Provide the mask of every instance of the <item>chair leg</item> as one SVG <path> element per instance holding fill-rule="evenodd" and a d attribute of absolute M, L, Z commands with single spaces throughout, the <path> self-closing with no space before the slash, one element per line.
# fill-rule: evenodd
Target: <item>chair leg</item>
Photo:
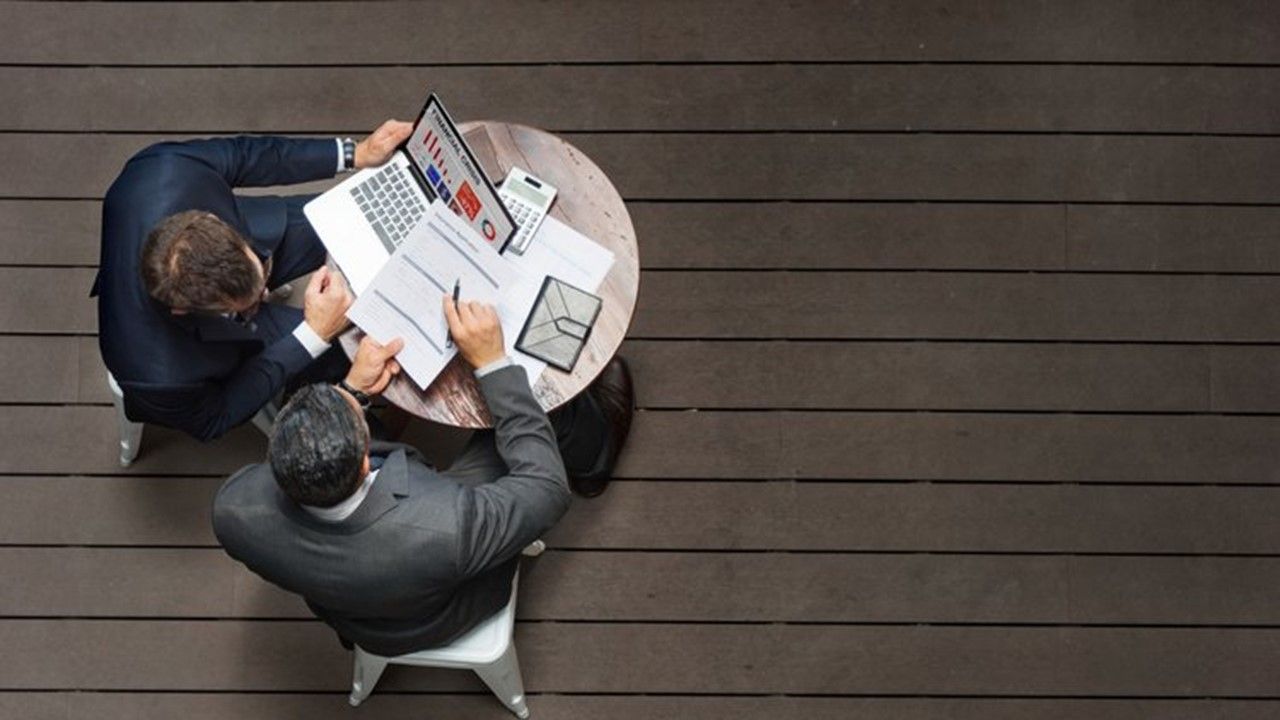
<path fill-rule="evenodd" d="M 354 652 L 354 666 L 352 690 L 349 696 L 349 702 L 351 706 L 359 706 L 372 692 L 388 664 L 388 659 L 369 654 L 357 646 Z"/>
<path fill-rule="evenodd" d="M 522 678 L 514 643 L 512 641 L 500 658 L 491 664 L 475 668 L 475 671 L 502 703 L 520 719 L 529 718 L 529 711 L 526 705 Z"/>
<path fill-rule="evenodd" d="M 122 393 L 114 379 L 108 373 L 108 383 L 111 390 L 113 405 L 116 411 L 120 440 L 120 449 L 119 462 L 122 467 L 129 467 L 136 458 L 139 453 L 144 424 L 130 421 L 125 414 L 123 403 Z"/>

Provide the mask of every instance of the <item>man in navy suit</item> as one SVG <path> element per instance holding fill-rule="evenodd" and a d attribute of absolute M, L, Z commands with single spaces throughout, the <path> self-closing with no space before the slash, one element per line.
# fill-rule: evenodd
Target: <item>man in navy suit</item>
<path fill-rule="evenodd" d="M 293 184 L 333 177 L 336 173 L 381 164 L 413 129 L 410 123 L 387 121 L 364 141 L 247 136 L 154 144 L 132 157 L 104 198 L 100 268 L 91 293 L 99 298 L 99 338 L 103 360 L 123 391 L 126 416 L 133 420 L 178 428 L 201 440 L 213 439 L 248 420 L 287 386 L 341 378 L 349 364 L 332 340 L 347 325 L 345 314 L 353 299 L 341 278 L 322 268 L 326 251 L 301 211 L 311 196 L 239 196 L 234 188 Z M 268 291 L 318 268 L 307 289 L 303 309 L 265 302 Z"/>

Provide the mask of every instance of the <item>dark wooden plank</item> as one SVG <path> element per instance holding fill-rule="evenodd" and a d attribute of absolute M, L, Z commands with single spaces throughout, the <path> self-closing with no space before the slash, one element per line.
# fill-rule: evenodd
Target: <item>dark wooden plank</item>
<path fill-rule="evenodd" d="M 0 336 L 0 365 L 6 369 L 0 376 L 0 402 L 74 403 L 80 401 L 80 338 L 70 337 Z M 105 375 L 101 382 L 105 391 Z"/>
<path fill-rule="evenodd" d="M 1280 630 L 1238 629 L 1188 629 L 900 627 L 541 623 L 519 626 L 516 636 L 526 688 L 532 692 L 653 693 L 1115 695 L 1218 697 L 1266 695 L 1272 686 L 1272 667 L 1280 658 Z M 0 641 L 24 662 L 13 665 L 6 677 L 7 688 L 342 691 L 350 685 L 350 658 L 327 628 L 316 622 L 0 620 Z M 396 669 L 382 679 L 386 690 L 476 690 L 480 684 L 471 673 Z"/>
<path fill-rule="evenodd" d="M 1280 526 L 1271 521 L 1280 511 L 1280 494 L 1273 488 L 1037 485 L 1019 486 L 918 483 L 686 482 L 688 481 L 616 481 L 602 499 L 578 502 L 546 539 L 553 548 L 685 550 L 781 550 L 949 552 L 1280 554 Z M 222 478 L 8 477 L 0 478 L 0 544 L 216 546 L 209 525 L 210 502 Z"/>
<path fill-rule="evenodd" d="M 1280 271 L 1280 250 L 1274 240 L 1274 230 L 1280 220 L 1280 209 L 1269 207 L 1173 207 L 1072 205 L 1066 208 L 1067 245 L 1067 267 L 1071 269 L 1113 271 L 1209 272 L 1237 272 L 1272 273 Z"/>
<path fill-rule="evenodd" d="M 0 460 L 0 472 L 61 473 L 124 473 L 118 464 L 118 432 L 114 408 L 109 406 L 7 407 L 0 415 L 0 447 L 25 449 L 21 452 L 6 453 Z M 251 425 L 245 425 L 210 443 L 203 445 L 179 432 L 148 424 L 144 432 L 140 455 L 127 472 L 138 474 L 173 474 L 226 475 L 247 463 L 260 461 L 265 455 L 265 437 Z"/>
<path fill-rule="evenodd" d="M 1266 483 L 1280 481 L 1280 417 L 1121 416 L 1001 414 L 963 414 L 795 413 L 789 417 L 776 413 L 782 434 L 785 469 L 799 478 L 816 478 L 1024 480 L 1085 482 Z M 651 475 L 661 475 L 658 464 L 636 463 Z"/>
<path fill-rule="evenodd" d="M 930 200 L 1274 203 L 1280 199 L 1280 138 L 904 134 L 760 135 L 604 135 L 585 133 L 567 137 L 604 169 L 625 198 Z M 682 172 L 667 171 L 677 165 Z"/>
<path fill-rule="evenodd" d="M 702 482 L 616 482 L 599 502 L 579 503 L 546 539 L 553 547 L 690 548 L 903 551 L 1198 553 L 1280 553 L 1280 528 L 1271 520 L 1280 507 L 1280 495 L 1273 488 L 1221 487 L 1012 486 L 916 483 L 904 484 L 772 483 Z"/>
<path fill-rule="evenodd" d="M 1131 272 L 1280 272 L 1280 253 L 1271 241 L 1270 231 L 1280 220 L 1280 209 L 1266 207 L 1043 205 L 1025 204 L 769 203 L 674 203 L 633 201 L 628 208 L 642 243 L 641 252 L 647 269 L 890 269 L 1097 270 Z M 0 264 L 97 265 L 100 205 L 98 201 L 0 200 L 0 229 L 10 240 L 0 248 Z M 1068 248 L 1063 251 L 1064 213 L 1068 223 Z M 835 234 L 838 242 L 815 241 Z"/>
<path fill-rule="evenodd" d="M 88 296 L 96 271 L 89 268 L 0 268 L 0 286 L 6 289 L 6 301 L 0 304 L 0 332 L 17 333 L 91 333 L 96 331 L 96 304 Z"/>
<path fill-rule="evenodd" d="M 0 514 L 4 521 L 0 526 L 0 544 L 78 544 L 215 546 L 210 520 L 212 497 L 225 478 L 141 477 L 114 477 L 0 476 Z M 115 445 L 102 447 L 104 462 L 111 460 Z M 4 448 L 19 448 L 17 444 L 3 443 Z M 145 460 L 146 446 L 138 462 Z"/>
<path fill-rule="evenodd" d="M 749 268 L 769 269 L 916 268 L 941 269 L 1062 269 L 1064 265 L 1062 207 L 1054 205 L 840 203 L 669 203 L 629 202 L 628 209 L 636 229 L 643 265 L 646 269 Z"/>
<path fill-rule="evenodd" d="M 1269 276 L 969 273 L 687 272 L 644 272 L 642 289 L 630 334 L 631 338 L 808 338 L 1168 341 L 1280 341 L 1280 306 L 1272 301 L 1280 289 L 1280 279 Z"/>
<path fill-rule="evenodd" d="M 1280 118 L 1280 69 L 1252 67 L 913 65 L 746 65 L 576 66 L 552 65 L 531 67 L 355 68 L 192 68 L 0 67 L 0 85 L 10 89 L 13 101 L 0 108 L 0 130 L 252 132 L 368 130 L 392 114 L 412 119 L 421 107 L 425 80 L 444 98 L 455 116 L 506 119 L 552 130 L 792 130 L 1273 133 Z M 91 105 L 80 101 L 92 93 L 103 99 Z"/>
<path fill-rule="evenodd" d="M 624 477 L 785 478 L 1106 482 L 1220 483 L 1226 482 L 1269 483 L 1280 480 L 1280 418 L 1217 416 L 1127 416 L 949 413 L 732 412 L 647 412 L 640 414 L 617 472 Z"/>
<path fill-rule="evenodd" d="M 875 412 L 695 412 L 648 411 L 639 413 L 616 475 L 627 478 L 788 478 L 1096 482 L 1215 483 L 1272 483 L 1280 479 L 1280 417 L 1180 416 Z M 108 406 L 13 406 L 0 417 L 0 446 L 41 450 L 0 457 L 0 473 L 122 473 L 115 463 L 116 433 L 114 410 Z M 147 427 L 140 457 L 128 473 L 222 475 L 263 457 L 265 440 L 254 428 L 246 426 L 207 446 L 163 428 Z"/>
<path fill-rule="evenodd" d="M 926 623 L 1207 624 L 1236 625 L 1276 624 L 1280 619 L 1280 558 L 870 555 L 764 553 L 618 553 L 551 551 L 536 561 L 526 561 L 521 574 L 520 620 L 831 622 L 862 623 Z M 0 572 L 24 581 L 0 586 L 0 614 L 9 617 L 95 617 L 310 618 L 310 613 L 300 599 L 261 581 L 217 549 L 23 548 L 0 548 Z"/>
<path fill-rule="evenodd" d="M 1209 346 L 879 342 L 868 343 L 664 341 L 630 340 L 621 348 L 636 378 L 637 403 L 643 408 L 748 408 L 1068 410 L 1075 411 L 1209 411 Z M 778 382 L 780 368 L 787 368 L 788 382 Z M 1256 348 L 1239 348 L 1247 355 Z"/>
<path fill-rule="evenodd" d="M 636 202 L 628 208 L 640 238 L 642 255 L 646 268 L 785 268 L 806 269 L 879 268 L 1064 269 L 1062 207 L 1045 205 L 894 204 L 670 203 Z M 97 265 L 101 206 L 99 201 L 0 200 L 0 229 L 10 240 L 0 248 L 0 264 Z M 806 239 L 830 237 L 835 233 L 839 242 L 811 242 Z"/>
<path fill-rule="evenodd" d="M 1212 348 L 1212 395 L 1211 402 L 1214 410 L 1238 412 L 1277 412 L 1280 408 L 1280 349 L 1272 347 L 1231 347 L 1217 346 Z"/>
<path fill-rule="evenodd" d="M 952 5 L 938 0 L 863 3 L 813 2 L 781 7 L 764 1 L 688 4 L 659 0 L 640 10 L 629 6 L 605 7 L 570 0 L 532 5 L 515 2 L 492 3 L 481 14 L 464 7 L 423 8 L 336 3 L 296 6 L 280 3 L 233 6 L 192 3 L 158 5 L 139 3 L 118 7 L 78 6 L 72 11 L 25 4 L 8 11 L 12 37 L 24 39 L 2 48 L 0 62 L 105 64 L 406 63 L 766 60 L 1066 61 L 1260 63 L 1280 61 L 1275 45 L 1280 25 L 1266 2 L 1189 2 L 1172 6 L 1151 0 L 1059 4 L 1004 1 Z M 379 27 L 379 42 L 354 43 L 345 27 Z M 137 27 L 165 27 L 164 35 L 146 43 L 135 42 Z M 280 42 L 282 37 L 307 38 L 307 42 Z"/>
<path fill-rule="evenodd" d="M 1111 136 L 1077 135 L 821 134 L 800 136 L 774 133 L 712 134 L 616 134 L 568 133 L 565 138 L 599 165 L 626 199 L 885 200 L 978 200 L 1226 203 L 1274 203 L 1280 200 L 1280 139 L 1258 137 Z M 162 136 L 10 133 L 0 136 L 0 163 L 9 168 L 41 168 L 39 173 L 11 173 L 0 179 L 0 197 L 99 198 L 129 156 Z M 324 184 L 297 185 L 296 192 L 315 191 Z"/>
<path fill-rule="evenodd" d="M 0 251 L 0 264 L 95 265 L 99 262 L 98 239 L 100 230 L 101 202 L 83 201 L 0 200 L 0 235 L 6 239 Z"/>
<path fill-rule="evenodd" d="M 1154 275 L 1107 274 L 1103 275 L 987 273 L 697 272 L 646 271 L 630 334 L 634 338 L 806 338 L 1167 341 L 1194 342 L 1280 341 L 1280 306 L 1270 301 L 1280 289 L 1280 278 L 1270 276 Z M 87 293 L 95 271 L 88 268 L 0 268 L 0 284 L 14 290 L 14 300 L 0 307 L 0 333 L 94 333 L 97 307 Z"/>
<path fill-rule="evenodd" d="M 694 719 L 734 717 L 743 720 L 846 720 L 851 717 L 892 718 L 903 720 L 1020 720 L 1031 717 L 1047 720 L 1129 720 L 1136 717 L 1157 717 L 1169 720 L 1248 720 L 1273 718 L 1280 708 L 1276 701 L 1211 699 L 1158 700 L 1146 699 L 1028 699 L 938 698 L 615 696 L 532 694 L 528 696 L 529 707 L 536 716 L 566 720 L 597 720 L 603 716 L 620 720 L 668 720 L 674 717 Z M 169 720 L 178 716 L 190 720 L 223 720 L 230 717 L 265 718 L 307 717 L 316 720 L 349 720 L 352 711 L 338 694 L 72 692 L 0 693 L 0 712 L 30 720 L 71 720 L 90 716 L 102 720 Z M 384 692 L 381 688 L 359 711 L 362 718 L 402 718 L 425 713 L 464 720 L 501 718 L 503 710 L 487 695 L 421 695 Z"/>

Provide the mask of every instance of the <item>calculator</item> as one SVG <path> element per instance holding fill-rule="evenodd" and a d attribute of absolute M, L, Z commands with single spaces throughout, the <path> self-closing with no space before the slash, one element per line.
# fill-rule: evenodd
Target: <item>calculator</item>
<path fill-rule="evenodd" d="M 545 217 L 553 202 L 557 192 L 556 188 L 517 167 L 513 166 L 498 190 L 498 195 L 506 206 L 517 226 L 516 232 L 506 249 L 522 255 L 528 248 L 535 233 Z"/>

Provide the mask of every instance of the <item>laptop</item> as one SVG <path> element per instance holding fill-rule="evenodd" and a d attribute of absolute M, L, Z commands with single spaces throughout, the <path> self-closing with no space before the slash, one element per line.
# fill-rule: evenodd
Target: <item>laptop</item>
<path fill-rule="evenodd" d="M 437 96 L 432 92 L 419 115 L 409 138 L 394 151 L 389 161 L 379 167 L 360 170 L 304 206 L 305 215 L 357 295 L 371 282 L 388 258 L 421 221 L 432 201 L 446 204 L 499 252 L 505 250 L 516 231 L 517 225 Z"/>

